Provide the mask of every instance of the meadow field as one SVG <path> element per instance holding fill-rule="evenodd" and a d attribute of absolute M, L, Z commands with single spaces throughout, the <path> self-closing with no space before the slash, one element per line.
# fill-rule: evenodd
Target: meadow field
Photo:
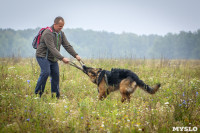
<path fill-rule="evenodd" d="M 200 60 L 180 60 L 154 59 L 150 60 L 144 59 L 87 59 L 83 60 L 87 66 L 102 68 L 109 70 L 112 68 L 123 68 L 131 70 L 137 74 L 145 83 L 151 86 L 159 82 L 161 86 L 160 90 L 155 94 L 151 95 L 138 88 L 132 96 L 130 103 L 121 103 L 121 96 L 119 91 L 113 92 L 103 101 L 99 101 L 97 97 L 98 95 L 97 88 L 83 72 L 69 65 L 59 62 L 60 70 L 60 89 L 61 95 L 60 99 L 51 98 L 50 79 L 49 77 L 46 85 L 45 92 L 41 98 L 37 97 L 34 93 L 35 86 L 40 73 L 40 68 L 34 58 L 25 59 L 19 58 L 0 58 L 0 133 L 7 133 L 13 132 L 20 133 L 28 132 L 33 133 L 37 132 L 52 133 L 73 132 L 77 133 L 82 132 L 89 132 L 93 133 L 98 132 L 116 133 L 120 132 L 124 133 L 135 132 L 158 132 L 165 133 L 173 132 L 173 127 L 189 127 L 186 129 L 194 129 L 200 131 Z M 78 64 L 75 60 L 73 61 Z"/>

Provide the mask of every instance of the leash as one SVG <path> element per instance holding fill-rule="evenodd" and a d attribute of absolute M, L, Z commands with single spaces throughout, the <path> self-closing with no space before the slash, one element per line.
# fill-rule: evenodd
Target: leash
<path fill-rule="evenodd" d="M 81 65 L 82 66 L 86 64 L 81 60 L 79 62 Z"/>
<path fill-rule="evenodd" d="M 69 60 L 69 65 L 70 65 L 77 68 L 77 69 L 84 70 L 79 66 L 74 63 L 75 62 L 70 61 Z M 84 64 L 84 63 L 81 59 L 79 62 L 81 65 L 82 67 Z"/>

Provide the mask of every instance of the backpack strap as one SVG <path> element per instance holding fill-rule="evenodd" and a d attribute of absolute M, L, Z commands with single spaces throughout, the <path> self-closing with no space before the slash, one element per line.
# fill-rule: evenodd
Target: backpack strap
<path fill-rule="evenodd" d="M 44 29 L 48 29 L 52 32 L 54 31 L 50 28 L 52 27 L 47 27 Z"/>
<path fill-rule="evenodd" d="M 47 49 L 45 59 L 49 58 L 48 57 L 48 47 Z M 52 32 L 54 31 L 50 28 L 52 27 L 47 27 L 44 29 L 47 29 L 51 31 Z"/>

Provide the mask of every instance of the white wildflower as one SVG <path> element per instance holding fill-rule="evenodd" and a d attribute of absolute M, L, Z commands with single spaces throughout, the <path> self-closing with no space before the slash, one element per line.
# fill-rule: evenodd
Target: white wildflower
<path fill-rule="evenodd" d="M 104 124 L 102 124 L 101 127 L 104 127 Z"/>
<path fill-rule="evenodd" d="M 170 102 L 166 102 L 165 105 L 168 105 L 169 103 Z"/>

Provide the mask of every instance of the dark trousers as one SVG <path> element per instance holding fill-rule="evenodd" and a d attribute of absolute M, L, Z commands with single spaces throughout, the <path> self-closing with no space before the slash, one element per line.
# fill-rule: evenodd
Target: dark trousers
<path fill-rule="evenodd" d="M 35 94 L 40 94 L 40 96 L 43 94 L 48 76 L 51 76 L 51 91 L 52 93 L 56 93 L 56 97 L 60 98 L 58 97 L 60 96 L 59 87 L 59 67 L 57 62 L 53 62 L 48 60 L 49 59 L 38 57 L 36 57 L 38 63 L 41 69 L 40 77 L 38 79 L 37 84 L 35 90 Z"/>

